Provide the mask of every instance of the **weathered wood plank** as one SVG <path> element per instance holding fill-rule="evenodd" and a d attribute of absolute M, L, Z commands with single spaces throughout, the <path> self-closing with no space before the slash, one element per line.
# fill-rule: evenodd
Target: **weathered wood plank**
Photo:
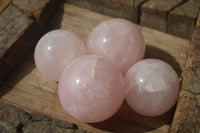
<path fill-rule="evenodd" d="M 134 17 L 134 0 L 103 0 L 103 13 L 110 16 L 115 17 L 129 19 L 127 20 L 133 21 Z"/>
<path fill-rule="evenodd" d="M 149 27 L 178 36 L 188 39 L 190 39 L 192 34 L 199 9 L 199 4 L 200 4 L 199 0 L 169 0 L 171 1 L 165 0 L 161 0 L 163 1 L 157 0 L 97 0 L 99 1 L 91 0 L 66 0 L 68 3 L 73 4 L 80 7 L 89 9 L 90 10 L 98 12 L 114 17 L 119 17 L 127 19 L 134 22 L 135 23 L 143 25 Z"/>
<path fill-rule="evenodd" d="M 12 0 L 0 0 L 0 13 L 7 7 Z"/>
<path fill-rule="evenodd" d="M 170 11 L 178 5 L 184 2 L 184 0 L 151 0 L 142 5 L 142 10 L 141 23 L 139 24 L 146 26 L 156 29 L 157 29 L 164 32 L 166 31 L 167 19 L 168 12 Z"/>
<path fill-rule="evenodd" d="M 127 19 L 136 23 L 138 23 L 140 19 L 141 11 L 141 6 L 144 2 L 148 1 L 146 0 L 110 0 L 97 0 L 99 1 L 91 0 L 66 0 L 68 3 L 84 8 L 101 13 L 114 17 L 119 17 Z"/>
<path fill-rule="evenodd" d="M 84 8 L 88 9 L 93 11 L 102 13 L 103 11 L 102 0 L 65 0 L 70 4 L 71 4 Z"/>
<path fill-rule="evenodd" d="M 134 0 L 97 0 L 99 1 L 93 0 L 67 0 L 68 3 L 84 8 L 101 13 L 114 17 L 119 17 L 127 19 L 133 21 L 134 17 Z"/>
<path fill-rule="evenodd" d="M 15 6 L 25 14 L 36 21 L 38 23 L 40 32 L 42 32 L 44 29 L 47 21 L 50 16 L 51 16 L 52 12 L 54 9 L 57 3 L 57 0 L 41 0 L 43 1 L 39 0 L 13 0 L 13 2 L 12 2 L 14 6 Z"/>
<path fill-rule="evenodd" d="M 179 102 L 178 102 L 176 111 L 172 124 L 171 128 L 171 132 L 199 132 L 200 130 L 200 14 L 199 14 L 192 40 L 192 44 L 190 55 L 188 59 L 188 66 L 184 76 L 184 82 L 183 80 L 182 90 L 179 97 Z"/>
<path fill-rule="evenodd" d="M 47 133 L 51 132 L 56 133 L 90 133 L 85 130 L 78 129 L 74 124 L 61 121 L 45 116 L 41 114 L 29 114 L 26 112 L 10 105 L 8 105 L 2 102 L 0 102 L 0 129 L 1 133 L 21 133 L 19 132 L 28 133 Z"/>
<path fill-rule="evenodd" d="M 25 0 L 27 1 L 21 0 L 13 0 L 12 2 L 17 8 L 21 10 L 25 13 L 31 13 L 39 9 L 44 7 L 46 3 L 47 5 L 48 1 L 49 0 Z"/>
<path fill-rule="evenodd" d="M 187 39 L 191 39 L 194 29 L 194 28 L 200 7 L 200 1 L 198 0 L 190 0 L 185 3 L 179 6 L 169 13 L 167 25 L 167 32 L 174 35 L 182 37 Z"/>
<path fill-rule="evenodd" d="M 25 1 L 21 0 L 13 0 L 9 5 L 0 15 L 0 64 L 2 64 L 4 64 L 5 68 L 1 65 L 2 71 L 7 71 L 6 75 L 5 73 L 1 75 L 0 82 L 2 82 L 9 72 L 11 72 L 21 61 L 28 52 L 32 49 L 39 37 L 42 32 L 46 22 L 51 13 L 51 12 L 55 6 L 55 0 L 49 0 L 43 1 L 43 3 L 39 0 L 38 1 L 34 0 L 29 0 Z M 45 13 L 46 13 L 45 17 L 43 17 Z"/>
<path fill-rule="evenodd" d="M 12 39 L 13 35 L 14 34 L 18 32 L 19 29 L 20 31 L 20 24 L 16 26 L 15 27 L 16 23 L 11 23 L 18 18 L 18 19 L 24 14 L 17 9 L 17 8 L 12 5 L 9 5 L 6 9 L 5 11 L 0 14 L 0 57 L 4 56 L 3 55 L 10 46 L 11 48 L 11 44 L 7 44 L 9 41 L 9 39 Z M 27 19 L 26 17 L 25 20 L 23 21 L 27 21 L 26 19 Z M 21 23 L 23 23 L 22 21 Z M 12 33 L 9 33 L 10 32 Z"/>
<path fill-rule="evenodd" d="M 57 119 L 75 123 L 80 127 L 96 133 L 101 132 L 111 131 L 118 132 L 159 132 L 167 132 L 169 128 L 170 122 L 173 115 L 173 109 L 169 112 L 161 116 L 151 118 L 138 115 L 138 114 L 133 111 L 124 103 L 122 107 L 116 115 L 110 119 L 104 122 L 95 125 L 87 124 L 81 121 L 74 119 L 65 112 L 61 106 L 57 94 L 57 83 L 51 81 L 46 78 L 36 69 L 32 59 L 28 58 L 20 67 L 9 79 L 3 86 L 1 94 L 1 101 L 8 103 L 28 111 L 31 112 L 38 112 L 52 117 Z M 147 57 L 153 56 L 158 58 L 162 54 L 166 54 L 165 58 L 169 58 L 169 63 L 171 60 L 175 61 L 178 67 L 177 68 L 180 72 L 184 71 L 185 65 L 185 61 L 187 57 L 189 46 L 190 48 L 189 41 L 184 39 L 173 36 L 157 31 L 147 28 L 143 27 L 139 27 L 143 33 L 145 41 L 147 45 Z M 106 16 L 96 13 L 80 8 L 71 5 L 65 4 L 64 7 L 64 11 L 60 11 L 63 5 L 57 8 L 57 12 L 53 16 L 50 26 L 52 28 L 59 28 L 71 31 L 76 33 L 86 42 L 88 35 L 94 26 L 95 26 L 100 22 L 104 20 L 110 19 L 111 17 Z"/>
<path fill-rule="evenodd" d="M 15 49 L 13 46 L 16 44 L 19 37 L 30 25 L 33 25 L 33 21 L 28 18 L 19 10 L 11 4 L 0 14 L 0 54 L 1 64 L 5 64 L 5 68 L 0 71 L 5 71 L 10 72 L 16 65 L 20 59 L 21 58 L 17 58 L 16 53 L 22 52 L 22 53 L 25 52 L 26 49 L 24 49 L 24 52 L 22 49 L 19 51 L 15 51 Z M 5 78 L 5 73 L 1 79 Z M 1 81 L 2 83 L 2 80 Z"/>
<path fill-rule="evenodd" d="M 140 23 L 141 12 L 141 8 L 143 4 L 147 1 L 149 0 L 134 0 L 134 10 L 133 14 L 134 16 L 134 20 L 133 21 L 138 24 Z"/>

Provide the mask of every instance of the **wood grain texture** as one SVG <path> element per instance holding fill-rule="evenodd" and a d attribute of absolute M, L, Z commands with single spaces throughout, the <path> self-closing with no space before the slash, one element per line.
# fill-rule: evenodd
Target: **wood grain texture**
<path fill-rule="evenodd" d="M 41 114 L 29 114 L 20 109 L 17 108 L 7 104 L 0 102 L 0 132 L 3 133 L 90 133 L 85 130 L 78 129 L 77 126 L 71 123 L 69 123 L 61 121 L 45 116 Z"/>
<path fill-rule="evenodd" d="M 200 14 L 199 14 L 192 40 L 191 47 L 190 55 L 188 59 L 188 63 L 187 68 L 185 72 L 184 79 L 182 87 L 182 90 L 179 97 L 179 100 L 176 111 L 171 128 L 171 132 L 199 132 L 200 130 L 200 81 Z"/>
<path fill-rule="evenodd" d="M 98 1 L 92 0 L 66 0 L 68 3 L 73 4 L 77 6 L 108 15 L 114 17 L 119 17 L 127 19 L 134 22 L 135 23 L 143 25 L 152 28 L 165 32 L 184 38 L 189 39 L 191 39 L 192 34 L 194 29 L 195 21 L 196 21 L 199 10 L 199 4 L 200 4 L 199 0 L 96 0 Z"/>
<path fill-rule="evenodd" d="M 22 51 L 22 49 L 19 51 L 17 50 L 15 50 L 14 46 L 17 44 L 19 44 L 18 40 L 23 33 L 30 27 L 28 26 L 34 25 L 34 22 L 27 17 L 28 16 L 23 15 L 23 13 L 11 4 L 0 14 L 0 60 L 2 65 L 3 63 L 5 67 L 0 71 L 5 71 L 10 72 L 16 65 L 21 58 L 17 58 L 20 57 L 19 54 L 20 51 L 23 52 L 20 54 L 22 54 L 26 51 Z M 1 75 L 1 79 L 3 79 L 3 78 L 8 75 L 3 74 L 5 75 Z M 33 29 L 35 30 L 31 29 L 35 32 L 36 28 Z M 17 57 L 16 54 L 18 54 L 19 55 Z M 34 40 L 34 35 L 33 38 Z"/>
<path fill-rule="evenodd" d="M 133 21 L 134 17 L 134 0 L 103 0 L 103 13 L 110 16 L 115 17 L 129 19 L 127 20 Z"/>
<path fill-rule="evenodd" d="M 19 68 L 0 89 L 4 91 L 1 92 L 1 101 L 11 104 L 29 112 L 38 112 L 52 117 L 61 120 L 66 121 L 77 124 L 80 127 L 96 133 L 102 133 L 110 131 L 123 133 L 138 132 L 168 132 L 170 123 L 173 116 L 174 108 L 162 116 L 154 117 L 145 117 L 138 114 L 133 111 L 124 103 L 116 115 L 115 115 L 110 119 L 98 124 L 87 124 L 81 121 L 74 119 L 64 111 L 60 104 L 57 94 L 57 83 L 49 80 L 42 75 L 35 67 L 33 60 L 33 56 L 32 53 Z M 185 67 L 185 62 L 188 54 L 188 50 L 190 46 L 187 40 L 169 35 L 158 31 L 143 27 L 139 27 L 143 33 L 146 44 L 147 44 L 146 57 L 147 58 L 151 57 L 162 58 L 173 65 L 176 69 L 182 73 Z M 92 12 L 88 10 L 80 8 L 67 4 L 61 4 L 53 16 L 51 22 L 48 26 L 52 29 L 58 28 L 68 30 L 76 33 L 86 42 L 87 37 L 91 30 L 95 26 L 100 22 L 104 20 L 111 19 L 111 17 Z"/>
<path fill-rule="evenodd" d="M 57 3 L 57 0 L 13 0 L 12 2 L 15 7 L 16 7 L 30 18 L 35 20 L 38 25 L 40 33 L 41 32 L 42 32 L 46 26 L 46 22 L 51 15 Z"/>
<path fill-rule="evenodd" d="M 51 12 L 55 6 L 55 0 L 49 0 L 43 1 L 43 3 L 39 0 L 38 1 L 34 0 L 26 0 L 28 1 L 20 0 L 13 0 L 4 10 L 0 15 L 0 63 L 1 71 L 6 71 L 1 75 L 0 76 L 0 84 L 5 79 L 8 74 L 17 66 L 28 52 L 32 49 L 39 37 L 42 32 L 46 22 Z M 44 14 L 46 14 L 45 17 L 44 16 L 43 18 Z"/>
<path fill-rule="evenodd" d="M 191 38 L 193 34 L 194 28 L 196 22 L 197 16 L 198 18 L 198 13 L 200 9 L 200 1 L 198 0 L 190 0 L 185 3 L 179 6 L 169 13 L 167 25 L 167 32 L 174 35 L 182 37 L 187 39 L 191 39 Z"/>
<path fill-rule="evenodd" d="M 7 7 L 12 0 L 0 0 L 0 13 Z"/>
<path fill-rule="evenodd" d="M 136 23 L 138 23 L 140 19 L 141 11 L 141 5 L 148 0 L 97 0 L 99 1 L 93 0 L 65 0 L 68 2 L 66 3 L 72 4 L 78 6 L 82 8 L 84 8 L 107 15 L 114 17 L 118 17 L 127 19 Z"/>
<path fill-rule="evenodd" d="M 17 8 L 12 5 L 9 5 L 6 9 L 5 11 L 0 14 L 0 44 L 1 42 L 0 49 L 0 57 L 2 57 L 9 47 L 11 47 L 12 44 L 7 44 L 9 43 L 9 39 L 16 38 L 14 37 L 12 36 L 19 31 L 20 32 L 22 28 L 23 31 L 23 28 L 19 26 L 24 25 L 24 21 L 27 21 L 28 18 L 24 17 L 22 12 L 20 12 Z M 21 23 L 17 25 L 15 24 L 19 21 L 23 21 L 18 23 Z M 21 19 L 20 17 L 23 16 L 22 20 L 19 20 Z M 11 23 L 14 21 L 16 22 L 15 23 Z M 17 18 L 18 20 L 18 21 L 15 21 Z"/>
<path fill-rule="evenodd" d="M 44 7 L 46 3 L 47 4 L 49 1 L 47 0 L 25 0 L 27 1 L 21 0 L 14 0 L 12 1 L 13 5 L 14 5 L 19 9 L 25 13 L 31 14 L 33 12 L 39 9 Z"/>
<path fill-rule="evenodd" d="M 134 20 L 133 21 L 138 24 L 140 23 L 141 12 L 141 8 L 144 3 L 148 1 L 149 0 L 134 0 L 134 10 L 133 14 L 134 16 Z"/>
<path fill-rule="evenodd" d="M 103 8 L 102 1 L 104 0 L 65 0 L 70 4 L 71 4 L 84 8 L 97 12 L 102 13 L 103 12 Z"/>
<path fill-rule="evenodd" d="M 180 4 L 184 2 L 184 0 L 151 0 L 142 5 L 142 10 L 141 23 L 139 24 L 146 26 L 159 30 L 164 32 L 166 31 L 167 19 L 168 12 L 172 10 L 174 8 Z"/>

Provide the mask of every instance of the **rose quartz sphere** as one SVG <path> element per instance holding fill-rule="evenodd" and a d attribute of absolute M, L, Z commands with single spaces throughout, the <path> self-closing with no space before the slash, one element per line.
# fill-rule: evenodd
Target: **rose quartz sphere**
<path fill-rule="evenodd" d="M 176 73 L 171 66 L 164 62 L 160 60 L 154 59 L 147 59 L 140 61 L 131 67 L 128 71 L 125 76 L 125 83 L 127 90 L 126 100 L 128 104 L 135 111 L 140 114 L 147 116 L 155 116 L 160 115 L 170 110 L 170 109 L 176 102 L 177 101 L 180 89 L 179 88 L 179 79 Z"/>
<path fill-rule="evenodd" d="M 93 54 L 102 57 L 102 58 L 118 67 L 123 74 L 135 63 L 143 58 L 145 50 L 145 45 L 143 37 L 140 31 L 134 24 L 126 20 L 117 18 L 118 19 L 111 19 L 103 22 L 99 24 L 93 29 L 88 38 L 87 45 L 87 50 L 89 54 Z"/>
<path fill-rule="evenodd" d="M 59 81 L 59 86 L 58 92 L 61 103 L 64 109 L 72 116 L 77 119 L 87 122 L 99 122 L 109 118 L 116 113 L 123 101 L 125 96 L 124 80 L 122 75 L 113 65 L 94 55 L 90 55 L 84 56 L 78 58 L 71 63 L 63 72 Z"/>
<path fill-rule="evenodd" d="M 58 81 L 61 74 L 61 73 L 68 64 L 73 60 L 78 57 L 86 54 L 86 50 L 85 46 L 83 42 L 78 36 L 71 32 L 64 30 L 55 30 L 45 34 L 39 41 L 36 46 L 34 56 L 36 65 L 40 72 L 46 76 L 50 79 L 57 81 Z"/>

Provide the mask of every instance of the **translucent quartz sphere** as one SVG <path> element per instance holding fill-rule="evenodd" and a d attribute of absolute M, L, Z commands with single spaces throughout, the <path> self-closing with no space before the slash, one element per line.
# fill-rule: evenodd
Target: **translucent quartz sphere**
<path fill-rule="evenodd" d="M 49 32 L 42 37 L 37 44 L 34 55 L 36 65 L 40 72 L 49 78 L 53 80 L 58 81 L 61 74 L 61 73 L 68 64 L 74 59 L 78 57 L 86 54 L 86 49 L 84 44 L 82 40 L 75 34 L 71 32 L 64 30 L 56 30 Z"/>
<path fill-rule="evenodd" d="M 125 96 L 124 80 L 122 74 L 111 64 L 106 62 L 102 59 L 94 55 L 90 55 L 86 56 L 83 56 L 76 59 L 64 70 L 59 81 L 59 86 L 58 92 L 61 103 L 64 109 L 72 116 L 77 119 L 87 122 L 99 122 L 104 120 L 110 117 L 116 113 L 123 101 Z"/>
<path fill-rule="evenodd" d="M 131 67 L 128 71 L 125 76 L 125 85 L 127 89 L 126 101 L 130 106 L 133 110 L 140 114 L 147 116 L 155 116 L 160 115 L 168 111 L 176 102 L 177 101 L 180 89 L 179 88 L 179 81 L 178 77 L 176 73 L 171 66 L 164 62 L 160 60 L 154 59 L 147 59 L 140 61 Z"/>
<path fill-rule="evenodd" d="M 102 58 L 118 67 L 123 74 L 136 62 L 142 59 L 144 55 L 145 49 L 145 45 L 143 37 L 141 33 L 136 26 L 132 23 L 126 20 L 116 18 L 118 19 L 111 19 L 103 22 L 99 24 L 93 29 L 88 38 L 87 45 L 87 50 L 89 54 L 93 54 L 99 56 L 103 57 Z"/>

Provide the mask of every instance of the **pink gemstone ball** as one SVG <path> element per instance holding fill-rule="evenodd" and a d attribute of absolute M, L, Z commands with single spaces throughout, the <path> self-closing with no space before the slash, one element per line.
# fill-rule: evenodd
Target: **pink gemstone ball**
<path fill-rule="evenodd" d="M 147 116 L 155 116 L 160 115 L 170 110 L 170 109 L 176 102 L 177 101 L 180 89 L 179 88 L 179 79 L 176 73 L 171 66 L 164 62 L 160 60 L 154 59 L 147 59 L 140 61 L 132 66 L 128 71 L 125 76 L 125 83 L 127 90 L 126 100 L 127 102 L 133 110 L 140 114 Z"/>
<path fill-rule="evenodd" d="M 145 50 L 145 45 L 143 37 L 140 31 L 134 24 L 126 20 L 117 18 L 118 19 L 111 19 L 103 22 L 99 24 L 93 29 L 88 38 L 87 45 L 87 49 L 89 54 L 93 54 L 102 57 L 102 58 L 118 67 L 123 74 L 135 63 L 143 58 Z"/>
<path fill-rule="evenodd" d="M 63 107 L 69 114 L 75 118 L 83 121 L 92 123 L 93 122 L 99 122 L 109 118 L 116 113 L 123 101 L 125 96 L 124 80 L 122 75 L 113 65 L 94 55 L 90 55 L 86 56 L 83 56 L 76 59 L 64 70 L 59 81 L 58 92 L 61 103 Z"/>
<path fill-rule="evenodd" d="M 84 44 L 82 40 L 75 34 L 71 32 L 64 30 L 55 30 L 45 34 L 39 41 L 36 46 L 34 56 L 36 65 L 40 72 L 49 78 L 53 80 L 58 81 L 61 74 L 65 67 L 73 60 L 78 57 L 86 54 L 86 49 Z"/>

